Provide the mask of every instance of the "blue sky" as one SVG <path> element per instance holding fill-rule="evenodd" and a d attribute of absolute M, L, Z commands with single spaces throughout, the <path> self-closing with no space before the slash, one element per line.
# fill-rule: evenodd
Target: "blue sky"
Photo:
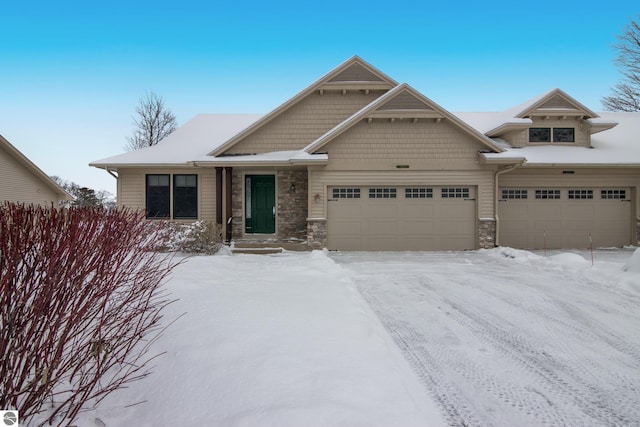
<path fill-rule="evenodd" d="M 557 86 L 593 110 L 601 111 L 600 100 L 621 77 L 614 64 L 616 36 L 640 11 L 637 0 L 508 2 L 504 1 L 325 1 L 321 2 L 251 1 L 222 2 L 176 1 L 40 1 L 0 2 L 0 133 L 49 175 L 56 175 L 84 186 L 115 192 L 115 179 L 105 172 L 88 166 L 89 162 L 120 153 L 133 129 L 132 115 L 140 97 L 150 90 L 163 97 L 181 125 L 198 113 L 266 113 L 351 56 L 358 55 L 399 82 L 405 82 L 450 111 L 493 111 L 507 109 Z"/>

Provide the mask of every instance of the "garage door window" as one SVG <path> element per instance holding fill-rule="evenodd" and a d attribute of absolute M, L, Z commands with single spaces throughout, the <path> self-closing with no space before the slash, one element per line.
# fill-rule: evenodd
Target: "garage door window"
<path fill-rule="evenodd" d="M 469 188 L 442 188 L 441 195 L 442 198 L 469 198 Z"/>
<path fill-rule="evenodd" d="M 332 195 L 334 199 L 360 199 L 360 188 L 333 188 Z"/>
<path fill-rule="evenodd" d="M 528 197 L 528 190 L 518 189 L 505 189 L 503 190 L 502 191 L 502 199 L 527 199 Z"/>
<path fill-rule="evenodd" d="M 579 189 L 578 190 L 574 189 L 575 190 L 568 190 L 568 198 L 571 199 L 593 199 L 593 190 L 589 190 Z"/>
<path fill-rule="evenodd" d="M 535 191 L 535 198 L 538 199 L 559 199 L 561 198 L 559 189 L 538 189 L 536 190 Z"/>
<path fill-rule="evenodd" d="M 615 199 L 622 200 L 626 199 L 626 190 L 601 190 L 601 199 Z"/>
<path fill-rule="evenodd" d="M 419 188 L 406 188 L 405 191 L 405 198 L 409 199 L 412 198 L 433 198 L 433 189 L 431 188 L 426 188 L 423 187 Z"/>
<path fill-rule="evenodd" d="M 396 197 L 396 188 L 370 188 L 369 191 L 369 198 L 372 199 L 378 199 L 382 198 L 386 199 L 390 198 L 395 199 Z"/>

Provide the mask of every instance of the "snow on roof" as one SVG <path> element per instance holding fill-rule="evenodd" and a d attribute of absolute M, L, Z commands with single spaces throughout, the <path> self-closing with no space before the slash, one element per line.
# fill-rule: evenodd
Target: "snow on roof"
<path fill-rule="evenodd" d="M 156 145 L 121 154 L 93 162 L 89 165 L 97 167 L 147 165 L 167 165 L 184 164 L 204 156 L 212 150 L 221 145 L 263 116 L 258 114 L 199 114 L 186 123 Z"/>
<path fill-rule="evenodd" d="M 617 127 L 592 135 L 592 148 L 567 146 L 542 145 L 519 148 L 509 148 L 505 153 L 483 153 L 484 157 L 491 160 L 526 158 L 527 165 L 592 165 L 596 166 L 623 165 L 627 166 L 634 165 L 640 165 L 640 113 L 605 112 L 599 114 L 601 120 L 606 123 L 617 122 Z"/>
<path fill-rule="evenodd" d="M 249 155 L 227 156 L 214 157 L 212 156 L 202 156 L 196 159 L 193 159 L 195 163 L 209 163 L 235 165 L 249 163 L 254 164 L 258 164 L 262 163 L 271 165 L 276 164 L 286 164 L 290 163 L 295 164 L 302 164 L 325 163 L 328 159 L 328 154 L 311 154 L 301 150 L 297 151 L 282 151 L 262 153 Z"/>
<path fill-rule="evenodd" d="M 263 116 L 254 114 L 202 114 L 195 117 L 155 146 L 141 149 L 92 162 L 92 166 L 104 168 L 116 168 L 120 166 L 140 166 L 182 165 L 193 162 L 199 163 L 242 164 L 304 164 L 325 163 L 329 160 L 327 154 L 310 154 L 304 150 L 294 151 L 283 151 L 242 156 L 215 157 L 207 155 Z M 494 139 L 496 146 L 507 151 L 501 153 L 482 153 L 487 160 L 495 162 L 526 159 L 528 165 L 640 165 L 640 113 L 615 113 L 607 112 L 589 120 L 595 123 L 620 123 L 615 127 L 592 135 L 592 148 L 548 145 L 514 148 L 499 138 Z M 453 113 L 459 118 L 483 134 L 506 123 L 527 125 L 526 119 L 512 117 L 513 109 L 505 112 L 465 113 Z"/>

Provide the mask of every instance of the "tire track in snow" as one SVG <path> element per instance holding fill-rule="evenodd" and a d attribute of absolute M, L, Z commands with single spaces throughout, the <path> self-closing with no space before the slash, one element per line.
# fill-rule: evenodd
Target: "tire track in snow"
<path fill-rule="evenodd" d="M 441 406 L 450 424 L 458 426 L 519 425 L 637 425 L 640 421 L 640 379 L 637 374 L 640 370 L 635 361 L 638 355 L 635 345 L 602 325 L 596 324 L 581 312 L 562 305 L 563 296 L 547 295 L 544 289 L 532 286 L 538 301 L 525 300 L 519 305 L 518 293 L 499 292 L 490 286 L 471 286 L 468 277 L 451 284 L 448 271 L 430 271 L 429 279 L 397 275 L 392 276 L 366 275 L 356 280 L 358 288 L 377 314 L 433 397 Z M 608 345 L 631 357 L 632 369 L 629 375 L 604 368 L 598 360 L 575 358 L 575 349 L 563 344 L 563 332 Z M 449 322 L 456 339 L 466 344 L 480 342 L 498 356 L 489 364 L 476 360 L 446 341 L 428 325 L 415 325 L 413 318 L 422 311 L 431 316 L 440 316 L 435 326 L 441 328 Z M 551 343 L 541 342 L 539 337 L 529 337 L 506 317 L 520 310 L 527 313 L 524 317 L 540 323 L 539 329 L 549 333 Z M 485 313 L 482 303 L 492 298 L 499 300 L 507 313 Z M 522 283 L 513 281 L 513 271 L 500 271 L 503 287 L 523 287 Z M 514 380 L 498 370 L 502 368 L 519 372 Z M 389 287 L 405 293 L 390 301 Z M 607 376 L 612 387 L 604 386 L 597 381 Z M 382 280 L 392 282 L 380 287 L 374 285 Z M 469 290 L 476 292 L 478 299 L 468 294 Z M 401 320 L 408 315 L 409 321 Z"/>
<path fill-rule="evenodd" d="M 617 408 L 633 405 L 637 397 L 620 395 L 609 396 L 601 389 L 586 381 L 584 377 L 591 376 L 597 377 L 598 373 L 589 375 L 583 363 L 579 363 L 574 359 L 571 366 L 550 355 L 546 352 L 536 350 L 537 345 L 514 333 L 504 331 L 481 316 L 453 303 L 451 307 L 459 313 L 453 316 L 464 326 L 475 332 L 479 336 L 491 343 L 511 361 L 521 366 L 521 374 L 527 374 L 539 387 L 528 389 L 545 397 L 548 402 L 559 402 L 570 412 L 583 412 L 588 418 L 584 417 L 569 419 L 559 413 L 549 413 L 543 422 L 554 422 L 560 425 L 586 425 L 596 420 L 604 425 L 629 425 L 635 417 L 630 418 L 619 413 Z M 518 402 L 527 402 L 527 396 L 519 393 Z M 607 372 L 600 368 L 599 375 L 604 376 Z M 572 407 L 577 407 L 580 411 L 574 411 Z"/>

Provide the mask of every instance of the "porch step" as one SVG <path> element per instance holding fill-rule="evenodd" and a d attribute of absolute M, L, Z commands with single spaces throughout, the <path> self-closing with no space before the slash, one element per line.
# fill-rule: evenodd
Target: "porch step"
<path fill-rule="evenodd" d="M 285 250 L 292 251 L 307 251 L 308 249 L 306 242 L 290 241 L 235 241 L 232 250 L 231 248 L 232 253 L 243 254 L 271 254 L 280 253 Z"/>
<path fill-rule="evenodd" d="M 273 254 L 282 253 L 283 249 L 281 248 L 241 248 L 235 247 L 230 251 L 234 254 L 256 254 L 260 255 Z"/>

